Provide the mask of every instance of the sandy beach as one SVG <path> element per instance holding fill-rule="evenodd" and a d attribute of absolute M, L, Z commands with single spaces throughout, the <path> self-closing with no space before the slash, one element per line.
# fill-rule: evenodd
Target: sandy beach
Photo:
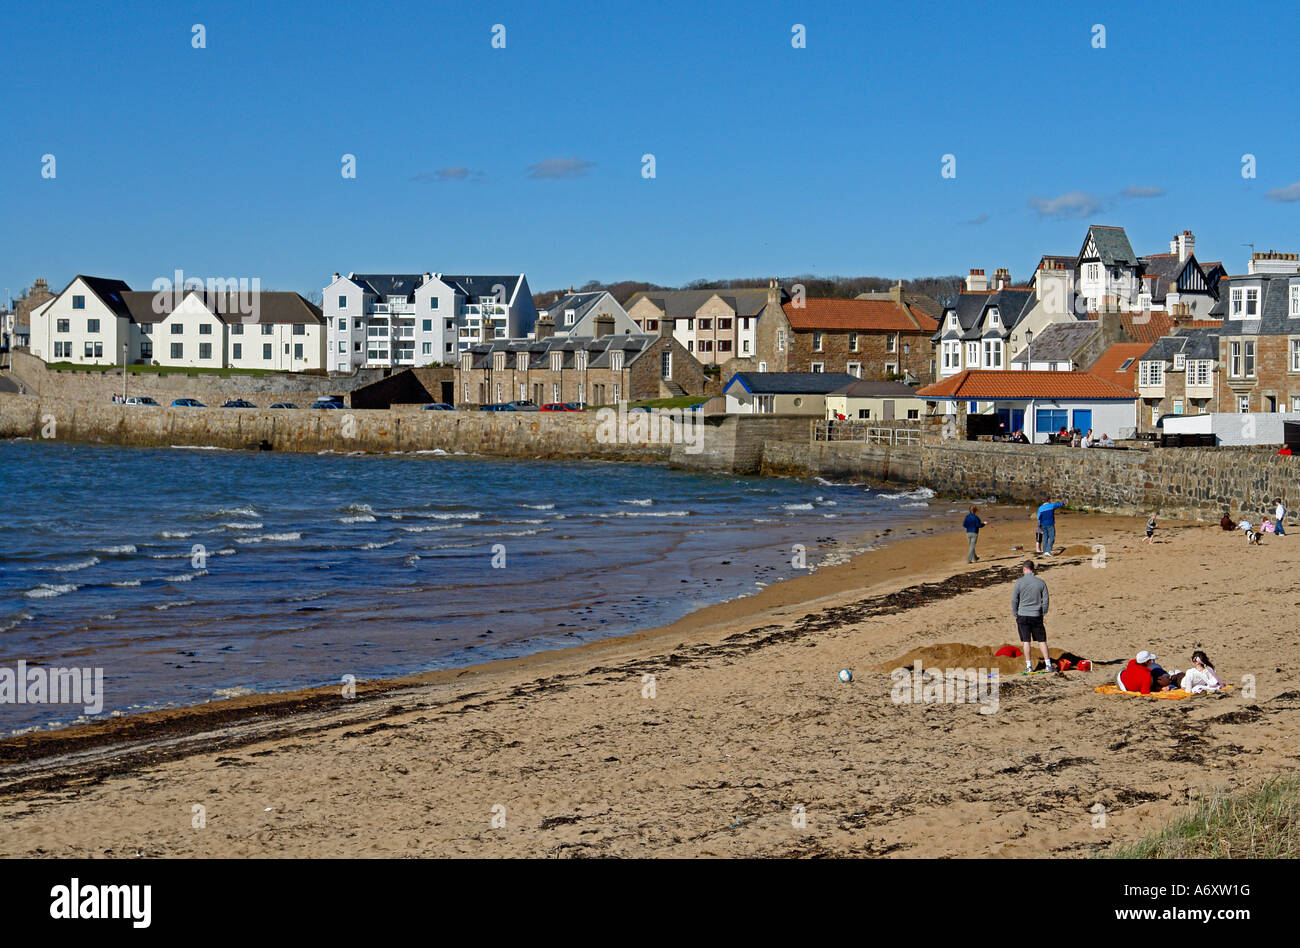
<path fill-rule="evenodd" d="M 1289 578 L 1300 565 L 1300 537 L 1270 538 L 1258 549 L 1213 525 L 1161 524 L 1155 545 L 1140 544 L 1141 520 L 1064 513 L 1058 520 L 1058 558 L 1039 561 L 1052 594 L 1048 644 L 1097 661 L 1128 660 L 1138 648 L 1151 648 L 1168 668 L 1185 668 L 1192 649 L 1205 649 L 1235 692 L 1173 701 L 1096 694 L 1121 665 L 1035 677 L 1003 673 L 993 714 L 972 703 L 895 703 L 889 672 L 918 649 L 933 659 L 983 657 L 1015 638 L 1009 592 L 1033 532 L 1024 509 L 993 506 L 980 542 L 981 563 L 967 565 L 965 534 L 939 531 L 885 545 L 850 562 L 769 587 L 758 595 L 699 611 L 670 626 L 574 649 L 399 681 L 361 682 L 351 700 L 335 690 L 249 697 L 0 741 L 0 856 L 282 856 L 1083 856 L 1152 832 L 1207 789 L 1250 787 L 1295 767 L 1300 698 L 1290 670 L 1300 664 L 1291 613 L 1298 604 Z M 1243 675 L 1254 676 L 1255 695 L 1241 688 Z M 845 666 L 855 673 L 851 684 L 836 679 Z"/>

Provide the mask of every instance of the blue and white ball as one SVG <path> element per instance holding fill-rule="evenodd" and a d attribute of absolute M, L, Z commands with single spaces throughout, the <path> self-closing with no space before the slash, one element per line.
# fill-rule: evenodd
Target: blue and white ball
<path fill-rule="evenodd" d="M 853 676 L 851 670 L 847 668 L 839 670 L 838 676 L 839 680 L 844 683 L 848 683 L 853 680 Z"/>

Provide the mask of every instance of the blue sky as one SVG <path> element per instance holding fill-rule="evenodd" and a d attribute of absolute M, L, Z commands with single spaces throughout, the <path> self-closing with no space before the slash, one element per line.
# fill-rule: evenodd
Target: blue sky
<path fill-rule="evenodd" d="M 1198 255 L 1242 272 L 1248 248 L 1299 250 L 1300 129 L 1286 108 L 1293 97 L 1291 18 L 1285 5 L 1257 4 L 1246 17 L 1234 5 L 1091 3 L 1085 5 L 777 2 L 532 3 L 8 3 L 0 14 L 1 199 L 0 288 L 16 293 L 41 275 L 60 288 L 77 272 L 120 277 L 140 289 L 180 268 L 187 276 L 258 277 L 265 289 L 319 290 L 335 271 L 526 272 L 534 290 L 599 280 L 643 279 L 672 284 L 694 279 L 787 274 L 914 276 L 1005 266 L 1022 281 L 1043 252 L 1076 253 L 1089 222 L 1125 225 L 1139 253 L 1158 252 L 1184 227 L 1195 231 Z M 356 155 L 356 179 L 340 176 L 343 154 Z M 1256 156 L 1257 178 L 1242 178 L 1242 155 Z M 206 50 L 191 47 L 193 24 L 206 27 Z M 793 25 L 806 26 L 807 47 L 791 47 Z M 943 155 L 956 157 L 956 178 L 940 176 Z M 44 154 L 55 155 L 56 178 L 40 176 Z M 1106 26 L 1106 48 L 1092 47 L 1094 23 Z M 492 49 L 493 25 L 505 25 L 505 49 Z M 645 153 L 655 155 L 656 178 L 640 174 Z"/>

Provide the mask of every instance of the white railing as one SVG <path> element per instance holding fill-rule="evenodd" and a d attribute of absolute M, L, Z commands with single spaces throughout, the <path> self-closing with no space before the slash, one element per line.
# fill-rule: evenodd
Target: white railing
<path fill-rule="evenodd" d="M 918 445 L 922 442 L 920 429 L 915 427 L 879 427 L 856 421 L 840 421 L 820 420 L 815 423 L 814 432 L 814 441 L 823 442 L 851 442 L 890 445 Z"/>

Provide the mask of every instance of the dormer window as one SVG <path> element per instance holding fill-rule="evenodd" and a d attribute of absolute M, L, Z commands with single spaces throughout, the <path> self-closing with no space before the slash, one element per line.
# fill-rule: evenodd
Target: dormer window
<path fill-rule="evenodd" d="M 948 327 L 951 329 L 955 329 L 959 328 L 957 316 L 955 312 L 950 312 L 948 319 Z"/>
<path fill-rule="evenodd" d="M 571 309 L 565 309 L 565 326 L 573 326 L 575 319 L 575 310 Z"/>
<path fill-rule="evenodd" d="M 524 372 L 528 370 L 528 352 L 519 352 L 517 355 L 517 361 L 516 363 L 517 371 Z"/>
<path fill-rule="evenodd" d="M 1179 371 L 1184 371 L 1186 368 L 1186 358 L 1185 354 L 1174 354 L 1173 363 L 1174 370 Z"/>
<path fill-rule="evenodd" d="M 503 350 L 502 352 L 493 353 L 493 368 L 497 371 L 504 371 L 506 364 L 506 354 Z"/>
<path fill-rule="evenodd" d="M 1256 318 L 1259 313 L 1259 301 L 1260 287 L 1236 287 L 1231 290 L 1230 301 L 1230 317 L 1235 318 Z"/>
<path fill-rule="evenodd" d="M 610 360 L 610 366 L 612 371 L 621 371 L 624 366 L 624 351 L 618 350 L 611 353 Z"/>
<path fill-rule="evenodd" d="M 1300 284 L 1292 283 L 1289 288 L 1289 317 L 1300 317 Z"/>
<path fill-rule="evenodd" d="M 553 372 L 559 372 L 562 370 L 563 360 L 563 356 L 562 352 L 554 352 L 550 354 L 550 370 Z"/>
<path fill-rule="evenodd" d="M 998 308 L 991 308 L 989 311 L 989 325 L 995 327 L 1000 325 L 1000 318 Z"/>

